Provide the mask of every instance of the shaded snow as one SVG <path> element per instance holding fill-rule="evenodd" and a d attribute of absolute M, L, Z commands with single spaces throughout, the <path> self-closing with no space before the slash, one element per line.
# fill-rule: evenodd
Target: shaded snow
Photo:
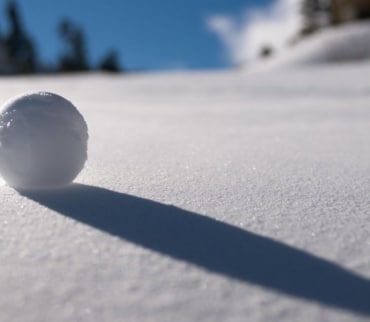
<path fill-rule="evenodd" d="M 119 77 L 101 75 L 66 77 L 0 79 L 0 87 L 6 97 L 25 91 L 42 90 L 56 92 L 70 99 L 84 115 L 90 130 L 89 160 L 77 183 L 64 190 L 45 193 L 18 192 L 4 185 L 0 186 L 1 211 L 0 216 L 0 291 L 0 321 L 292 321 L 367 321 L 370 315 L 370 203 L 368 198 L 370 191 L 370 98 L 369 63 L 340 66 L 325 66 L 250 73 L 182 73 Z"/>

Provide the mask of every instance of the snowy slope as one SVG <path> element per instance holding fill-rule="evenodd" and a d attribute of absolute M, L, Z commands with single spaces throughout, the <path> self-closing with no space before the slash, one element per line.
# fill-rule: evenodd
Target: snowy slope
<path fill-rule="evenodd" d="M 359 23 L 348 23 L 337 27 L 325 28 L 311 36 L 301 40 L 294 45 L 289 47 L 266 63 L 265 61 L 257 63 L 259 68 L 289 66 L 312 65 L 327 63 L 337 63 L 361 61 L 370 61 L 370 24 L 368 21 Z"/>
<path fill-rule="evenodd" d="M 62 191 L 46 193 L 17 192 L 3 183 L 0 187 L 1 210 L 0 215 L 0 321 L 334 321 L 367 321 L 370 316 L 370 112 L 370 63 L 249 73 L 218 73 L 168 74 L 116 77 L 104 75 L 0 79 L 1 96 L 5 99 L 20 92 L 34 90 L 54 91 L 72 100 L 84 115 L 90 130 L 89 162 L 74 185 Z"/>

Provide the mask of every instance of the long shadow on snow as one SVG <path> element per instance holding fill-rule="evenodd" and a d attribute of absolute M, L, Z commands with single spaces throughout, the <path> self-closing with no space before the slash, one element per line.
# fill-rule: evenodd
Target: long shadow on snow
<path fill-rule="evenodd" d="M 64 189 L 46 192 L 20 192 L 25 196 L 64 215 L 116 236 L 158 252 L 226 276 L 272 289 L 276 291 L 300 298 L 311 300 L 326 305 L 352 311 L 370 316 L 370 281 L 328 261 L 277 241 L 263 237 L 202 215 L 152 201 L 96 187 L 76 184 Z"/>

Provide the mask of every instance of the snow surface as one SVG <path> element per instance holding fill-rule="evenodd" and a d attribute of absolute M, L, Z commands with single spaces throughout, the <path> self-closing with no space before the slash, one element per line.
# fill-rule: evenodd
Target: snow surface
<path fill-rule="evenodd" d="M 291 66 L 314 65 L 326 63 L 340 63 L 347 62 L 370 61 L 370 23 L 366 20 L 365 22 L 344 24 L 338 27 L 324 28 L 313 35 L 298 42 L 293 46 L 287 48 L 268 61 L 256 61 L 255 65 L 261 68 L 281 67 Z"/>
<path fill-rule="evenodd" d="M 370 316 L 370 112 L 370 63 L 247 73 L 232 72 L 216 73 L 181 73 L 133 76 L 114 76 L 102 75 L 0 79 L 1 94 L 4 99 L 24 91 L 43 90 L 59 93 L 74 102 L 85 117 L 90 131 L 89 159 L 77 182 L 64 190 L 40 193 L 18 192 L 4 184 L 0 186 L 1 211 L 0 216 L 0 321 L 340 321 L 368 321 Z"/>

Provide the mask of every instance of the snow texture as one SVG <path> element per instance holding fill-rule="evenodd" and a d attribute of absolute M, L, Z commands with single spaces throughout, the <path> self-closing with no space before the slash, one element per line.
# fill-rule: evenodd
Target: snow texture
<path fill-rule="evenodd" d="M 368 321 L 370 314 L 370 79 L 370 63 L 254 72 L 186 73 L 128 76 L 107 76 L 103 75 L 0 79 L 0 86 L 3 98 L 28 90 L 45 90 L 63 94 L 77 105 L 88 122 L 90 134 L 89 160 L 75 184 L 60 190 L 39 192 L 19 192 L 3 184 L 0 188 L 0 261 L 0 321 L 273 321 Z"/>
<path fill-rule="evenodd" d="M 84 166 L 87 156 L 87 141 L 88 137 L 87 126 L 82 116 L 71 102 L 58 95 L 44 92 L 23 94 L 5 103 L 0 115 L 0 172 L 10 185 L 19 188 L 41 188 L 62 186 L 70 183 L 78 174 Z"/>

